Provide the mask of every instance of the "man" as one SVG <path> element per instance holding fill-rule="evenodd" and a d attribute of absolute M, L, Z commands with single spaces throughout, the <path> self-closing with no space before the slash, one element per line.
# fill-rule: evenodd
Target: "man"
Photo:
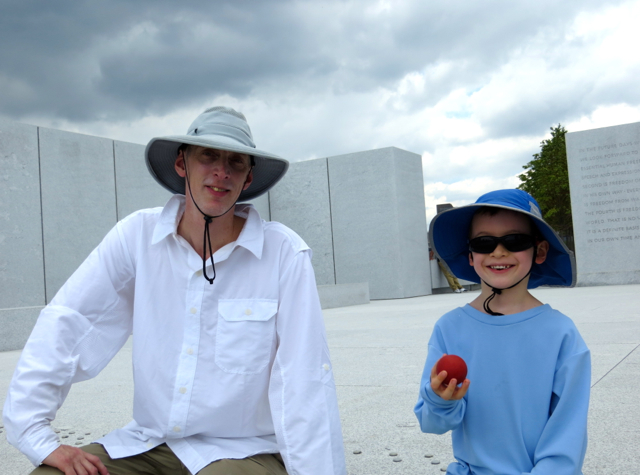
<path fill-rule="evenodd" d="M 309 249 L 298 235 L 279 223 L 262 221 L 253 206 L 236 204 L 266 192 L 286 173 L 288 161 L 256 149 L 245 117 L 231 108 L 213 107 L 197 117 L 186 135 L 152 139 L 145 150 L 148 170 L 161 185 L 175 193 L 164 208 L 137 211 L 117 224 L 42 312 L 18 364 L 3 411 L 8 440 L 30 458 L 38 474 L 202 474 L 346 474 L 336 394 Z M 133 338 L 134 402 L 132 423 L 81 449 L 61 444 L 50 426 L 72 383 L 96 376 L 132 334 Z"/>
<path fill-rule="evenodd" d="M 448 269 L 442 263 L 439 259 L 435 258 L 434 252 L 430 246 L 429 248 L 429 260 L 436 259 L 439 267 L 441 271 L 445 277 L 452 291 L 456 293 L 461 293 L 467 290 L 461 285 L 456 277 L 450 273 Z"/>

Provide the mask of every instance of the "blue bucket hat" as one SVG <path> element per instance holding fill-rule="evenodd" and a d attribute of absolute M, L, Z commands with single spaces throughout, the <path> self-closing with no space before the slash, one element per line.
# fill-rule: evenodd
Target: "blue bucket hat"
<path fill-rule="evenodd" d="M 515 189 L 507 189 L 494 191 L 484 194 L 473 204 L 447 210 L 437 214 L 430 223 L 429 239 L 438 258 L 443 261 L 456 277 L 480 284 L 480 279 L 473 267 L 469 265 L 469 232 L 473 216 L 481 207 L 490 207 L 520 212 L 531 218 L 550 247 L 546 260 L 541 264 L 533 264 L 527 288 L 535 288 L 542 285 L 573 287 L 576 283 L 576 272 L 575 257 L 555 231 L 543 220 L 539 205 L 534 198 L 523 190 Z"/>

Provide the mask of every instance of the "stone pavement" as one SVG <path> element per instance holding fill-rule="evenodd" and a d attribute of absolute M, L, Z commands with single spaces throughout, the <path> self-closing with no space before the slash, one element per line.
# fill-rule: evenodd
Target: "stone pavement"
<path fill-rule="evenodd" d="M 330 309 L 324 311 L 339 399 L 349 475 L 416 474 L 438 474 L 453 458 L 449 433 L 441 436 L 421 433 L 412 410 L 418 394 L 418 387 L 426 353 L 426 345 L 435 321 L 444 313 L 475 298 L 477 291 L 460 294 L 443 294 L 409 299 L 374 301 L 367 305 Z M 584 469 L 584 475 L 640 474 L 640 399 L 636 396 L 640 385 L 640 285 L 564 289 L 537 289 L 532 292 L 536 297 L 572 317 L 592 352 L 592 387 L 589 426 L 589 444 Z M 67 444 L 85 443 L 129 422 L 132 400 L 130 349 L 128 343 L 103 372 L 95 379 L 73 387 L 53 426 L 59 429 Z M 21 475 L 29 473 L 31 465 L 19 452 L 7 444 L 5 436 L 0 434 L 0 475 Z M 0 402 L 4 402 L 9 381 L 19 355 L 18 351 L 0 353 Z"/>

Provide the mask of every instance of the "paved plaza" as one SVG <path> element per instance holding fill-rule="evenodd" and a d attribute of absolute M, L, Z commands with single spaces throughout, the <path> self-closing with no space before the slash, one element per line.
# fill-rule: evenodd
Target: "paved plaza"
<path fill-rule="evenodd" d="M 453 458 L 449 433 L 439 436 L 421 433 L 413 413 L 430 334 L 436 320 L 444 313 L 475 298 L 477 291 L 458 294 L 444 294 L 408 299 L 374 301 L 367 305 L 338 308 L 324 311 L 340 406 L 349 475 L 416 474 L 438 474 Z M 592 352 L 592 386 L 589 425 L 589 443 L 584 470 L 585 475 L 640 474 L 640 360 L 640 285 L 620 286 L 536 289 L 531 292 L 539 299 L 573 318 Z M 128 343 L 103 372 L 93 380 L 75 385 L 53 425 L 59 429 L 64 442 L 72 445 L 86 443 L 130 421 L 132 404 L 131 349 Z M 8 445 L 3 432 L 0 436 L 0 475 L 26 475 L 32 466 L 18 451 Z M 20 351 L 0 352 L 0 402 L 4 402 L 8 385 Z"/>

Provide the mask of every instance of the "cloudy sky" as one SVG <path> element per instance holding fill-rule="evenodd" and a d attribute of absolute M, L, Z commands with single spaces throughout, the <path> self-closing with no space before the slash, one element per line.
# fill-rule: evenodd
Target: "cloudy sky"
<path fill-rule="evenodd" d="M 17 121 L 144 144 L 153 136 L 182 133 L 197 114 L 210 105 L 228 105 L 246 113 L 258 147 L 297 161 L 396 145 L 423 156 L 427 217 L 434 215 L 436 203 L 466 204 L 490 189 L 518 186 L 518 176 L 552 126 L 562 123 L 570 132 L 640 121 L 640 1 L 581 0 L 379 0 L 190 0 L 182 2 L 162 0 L 0 0 L 0 116 Z"/>

